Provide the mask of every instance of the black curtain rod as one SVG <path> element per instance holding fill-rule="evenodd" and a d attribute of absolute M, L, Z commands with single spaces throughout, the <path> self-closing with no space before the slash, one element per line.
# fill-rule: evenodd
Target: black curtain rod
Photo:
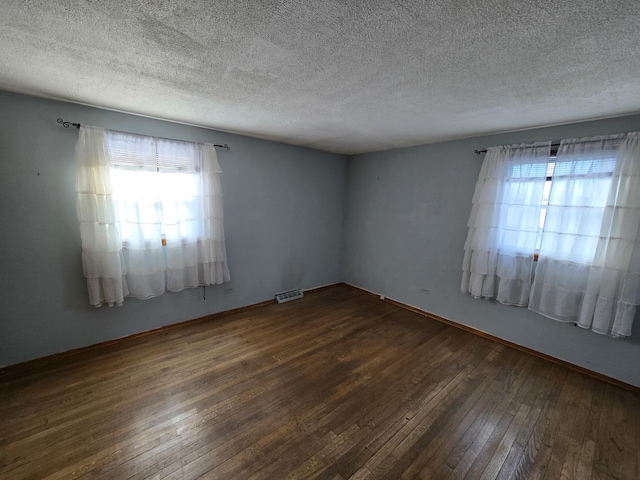
<path fill-rule="evenodd" d="M 550 145 L 551 149 L 550 154 L 551 152 L 551 156 L 556 156 L 560 145 L 559 141 L 558 143 L 553 143 Z M 487 149 L 477 150 L 477 149 L 473 152 L 477 155 L 488 152 L 487 151 Z"/>
<path fill-rule="evenodd" d="M 69 128 L 70 126 L 74 126 L 79 129 L 82 125 L 79 123 L 73 123 L 66 121 L 65 122 L 62 118 L 58 118 L 56 122 L 64 126 L 65 128 Z M 214 147 L 224 148 L 228 150 L 229 152 L 230 148 L 227 144 L 222 145 L 216 144 L 214 144 Z M 174 140 L 162 137 L 155 137 L 158 138 L 162 138 L 166 140 Z"/>

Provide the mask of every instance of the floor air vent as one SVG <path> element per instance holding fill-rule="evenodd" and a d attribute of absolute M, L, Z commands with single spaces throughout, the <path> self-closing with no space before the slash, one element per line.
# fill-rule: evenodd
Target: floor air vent
<path fill-rule="evenodd" d="M 278 294 L 275 297 L 276 301 L 278 304 L 290 301 L 304 297 L 303 291 L 299 289 L 290 291 Z"/>

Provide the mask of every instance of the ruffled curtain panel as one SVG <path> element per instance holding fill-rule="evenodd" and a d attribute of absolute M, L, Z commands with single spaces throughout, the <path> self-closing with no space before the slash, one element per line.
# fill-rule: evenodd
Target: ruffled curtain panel
<path fill-rule="evenodd" d="M 550 142 L 536 144 L 494 147 L 488 149 L 476 186 L 468 225 L 469 231 L 465 246 L 463 266 L 462 291 L 478 298 L 494 298 L 505 305 L 527 306 L 531 284 L 532 263 L 538 237 L 541 202 L 545 182 L 550 151 Z"/>
<path fill-rule="evenodd" d="M 529 198 L 514 192 L 512 185 L 521 181 L 520 168 L 531 169 L 539 158 L 534 152 L 538 145 L 489 148 L 476 188 L 463 266 L 462 292 L 478 297 L 493 298 L 502 303 L 527 307 L 531 310 L 559 321 L 571 322 L 599 333 L 619 337 L 630 335 L 636 307 L 640 302 L 640 133 L 563 140 L 551 169 L 547 167 L 550 155 L 547 150 L 544 170 L 554 172 L 547 202 L 543 201 L 545 179 L 531 174 L 524 189 L 533 193 Z M 508 241 L 511 229 L 519 230 L 527 240 L 519 243 L 514 257 L 513 242 Z M 531 214 L 510 215 L 512 204 L 517 204 Z M 533 241 L 536 205 L 539 219 L 537 239 Z M 534 252 L 539 252 L 539 259 L 534 270 Z"/>
<path fill-rule="evenodd" d="M 87 279 L 90 303 L 95 306 L 121 304 L 127 296 L 143 299 L 159 296 L 168 290 L 174 292 L 203 285 L 218 284 L 230 280 L 226 259 L 220 179 L 221 171 L 213 145 L 183 142 L 110 131 L 82 125 L 76 147 L 77 179 L 77 211 L 80 224 L 84 275 Z"/>

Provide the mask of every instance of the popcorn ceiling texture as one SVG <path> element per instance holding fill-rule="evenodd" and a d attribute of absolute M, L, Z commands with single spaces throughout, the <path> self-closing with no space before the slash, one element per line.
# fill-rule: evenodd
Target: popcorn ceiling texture
<path fill-rule="evenodd" d="M 537 0 L 333 1 L 87 0 L 2 0 L 0 19 L 0 89 L 51 97 L 254 136 L 338 153 L 353 154 L 531 127 L 640 112 L 640 2 L 636 0 Z"/>

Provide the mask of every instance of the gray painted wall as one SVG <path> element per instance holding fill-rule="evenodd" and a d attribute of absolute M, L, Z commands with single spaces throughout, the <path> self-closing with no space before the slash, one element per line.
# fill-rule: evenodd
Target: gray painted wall
<path fill-rule="evenodd" d="M 275 293 L 295 288 L 311 288 L 341 281 L 340 252 L 342 247 L 347 167 L 347 157 L 293 146 L 71 104 L 0 91 L 0 256 L 0 365 L 7 365 L 59 352 L 270 299 Z M 81 264 L 79 231 L 75 209 L 75 181 L 74 148 L 77 137 L 76 128 L 65 129 L 55 122 L 58 118 L 111 129 L 199 142 L 228 143 L 232 151 L 220 150 L 228 259 L 232 283 L 207 288 L 205 301 L 202 297 L 202 287 L 143 301 L 128 298 L 122 307 L 96 309 L 89 306 Z M 233 287 L 233 293 L 224 293 L 227 287 Z"/>
<path fill-rule="evenodd" d="M 270 299 L 274 293 L 294 288 L 308 288 L 344 281 L 595 371 L 640 386 L 640 313 L 631 339 L 616 340 L 553 321 L 525 310 L 471 298 L 459 292 L 463 247 L 473 191 L 482 160 L 472 150 L 485 146 L 640 130 L 640 116 L 627 117 L 484 137 L 355 156 L 350 158 L 262 140 L 0 91 L 0 256 L 0 365 L 7 365 Z M 233 282 L 207 289 L 206 300 L 202 300 L 202 289 L 171 293 L 145 301 L 127 299 L 123 307 L 93 309 L 88 303 L 80 258 L 80 242 L 74 199 L 75 170 L 73 153 L 78 130 L 63 128 L 54 121 L 57 117 L 112 129 L 200 142 L 230 143 L 232 151 L 220 150 L 229 264 Z"/>
<path fill-rule="evenodd" d="M 345 237 L 346 247 L 343 275 L 344 281 L 519 344 L 640 387 L 640 314 L 636 318 L 634 334 L 630 339 L 614 339 L 551 320 L 522 308 L 505 306 L 494 302 L 473 299 L 460 293 L 463 251 L 472 197 L 483 158 L 475 155 L 473 151 L 487 146 L 578 137 L 640 130 L 640 115 L 613 119 L 560 126 L 360 155 L 350 158 Z"/>

